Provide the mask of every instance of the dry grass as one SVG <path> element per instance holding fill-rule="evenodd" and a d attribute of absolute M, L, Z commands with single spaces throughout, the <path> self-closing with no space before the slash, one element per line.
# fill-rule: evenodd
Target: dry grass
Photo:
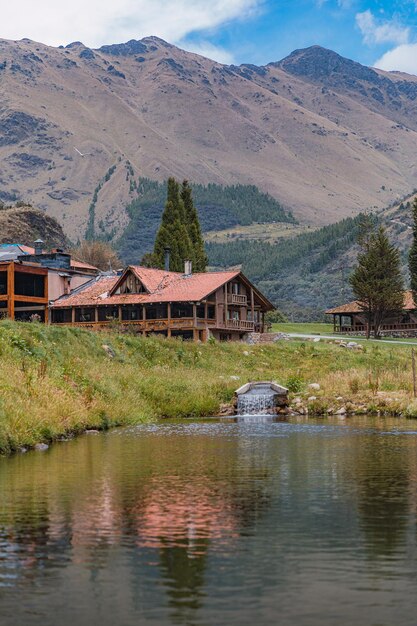
<path fill-rule="evenodd" d="M 129 335 L 97 334 L 77 329 L 2 321 L 0 327 L 0 451 L 7 452 L 42 441 L 50 441 L 68 432 L 80 432 L 88 428 L 104 428 L 163 417 L 203 416 L 216 414 L 221 404 L 231 400 L 236 387 L 250 380 L 274 379 L 290 386 L 292 393 L 306 399 L 312 392 L 308 390 L 308 383 L 317 382 L 322 385 L 312 409 L 317 413 L 323 413 L 331 408 L 337 409 L 341 404 L 363 404 L 368 409 L 394 414 L 417 415 L 417 406 L 412 399 L 410 350 L 404 346 L 368 345 L 363 352 L 346 351 L 333 344 L 320 343 L 286 342 L 263 346 L 210 343 L 203 345 L 159 338 L 142 338 Z M 110 345 L 116 356 L 110 357 L 102 345 Z"/>

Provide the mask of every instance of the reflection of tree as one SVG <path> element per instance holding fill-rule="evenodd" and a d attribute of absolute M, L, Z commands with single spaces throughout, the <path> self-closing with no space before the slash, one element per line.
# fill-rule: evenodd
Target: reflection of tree
<path fill-rule="evenodd" d="M 410 470 L 407 449 L 400 445 L 396 437 L 392 436 L 371 436 L 358 438 L 357 443 L 356 463 L 354 471 L 358 487 L 358 510 L 360 517 L 360 525 L 364 533 L 367 548 L 370 554 L 377 557 L 391 554 L 396 550 L 402 541 L 407 526 L 410 509 L 409 492 L 409 474 Z"/>

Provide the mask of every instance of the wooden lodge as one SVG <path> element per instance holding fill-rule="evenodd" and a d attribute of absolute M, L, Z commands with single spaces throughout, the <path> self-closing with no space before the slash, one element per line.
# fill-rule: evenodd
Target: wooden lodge
<path fill-rule="evenodd" d="M 153 334 L 194 340 L 206 341 L 210 335 L 219 340 L 238 340 L 248 333 L 265 331 L 265 313 L 275 308 L 240 271 L 209 272 L 192 274 L 188 264 L 185 274 L 130 265 L 120 276 L 102 274 L 70 293 L 61 297 L 51 305 L 51 322 L 93 329 L 105 328 L 116 324 L 121 330 L 130 329 L 144 335 Z"/>
<path fill-rule="evenodd" d="M 98 273 L 97 269 L 90 265 L 78 262 L 60 250 L 55 250 L 50 253 L 44 253 L 42 249 L 42 241 L 37 241 L 37 249 L 17 244 L 0 244 L 0 316 L 21 321 L 28 321 L 36 317 L 40 322 L 49 323 L 49 302 L 91 280 L 92 276 Z"/>
<path fill-rule="evenodd" d="M 333 315 L 333 325 L 335 333 L 356 334 L 362 334 L 367 332 L 367 317 L 365 312 L 358 301 L 355 301 L 327 310 L 326 315 Z M 397 333 L 410 334 L 417 334 L 417 307 L 415 306 L 411 291 L 404 292 L 404 305 L 401 313 L 388 315 L 384 321 L 380 329 L 383 334 Z M 371 327 L 371 333 L 375 328 Z"/>

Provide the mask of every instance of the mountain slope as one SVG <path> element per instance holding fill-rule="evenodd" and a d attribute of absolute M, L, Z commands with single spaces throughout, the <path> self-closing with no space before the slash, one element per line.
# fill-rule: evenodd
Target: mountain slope
<path fill-rule="evenodd" d="M 64 48 L 53 48 L 24 39 L 19 42 L 0 40 L 0 199 L 25 198 L 60 219 L 68 236 L 82 237 L 92 222 L 118 237 L 130 220 L 125 208 L 137 195 L 133 183 L 140 176 L 162 181 L 171 175 L 205 184 L 252 184 L 275 197 L 300 220 L 314 224 L 326 224 L 368 208 L 381 208 L 416 187 L 415 147 L 417 138 L 417 77 L 371 70 L 318 47 L 297 51 L 282 61 L 264 66 L 226 66 L 184 51 L 152 36 L 142 40 L 90 50 L 77 41 Z"/>
<path fill-rule="evenodd" d="M 297 321 L 316 320 L 321 318 L 326 309 L 345 303 L 353 298 L 348 279 L 356 262 L 359 247 L 356 242 L 362 216 L 358 215 L 324 227 L 313 232 L 306 232 L 291 239 L 278 239 L 274 244 L 257 241 L 239 240 L 238 236 L 232 243 L 208 243 L 207 248 L 210 264 L 219 268 L 228 268 L 232 266 L 241 266 L 243 270 L 289 318 Z M 401 253 L 404 278 L 407 285 L 409 280 L 407 262 L 408 254 L 412 241 L 412 228 L 411 205 L 414 199 L 412 196 L 400 203 L 374 214 L 376 223 L 384 226 L 392 242 L 397 245 Z"/>
<path fill-rule="evenodd" d="M 41 211 L 30 206 L 22 206 L 18 207 L 0 207 L 0 244 L 5 243 L 19 243 L 25 245 L 32 245 L 36 239 L 42 239 L 45 243 L 47 248 L 54 247 L 58 247 L 67 248 L 68 242 L 60 225 L 54 218 L 46 215 Z"/>

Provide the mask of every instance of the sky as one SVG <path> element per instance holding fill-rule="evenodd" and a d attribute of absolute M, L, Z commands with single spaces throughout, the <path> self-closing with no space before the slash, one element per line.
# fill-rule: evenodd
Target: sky
<path fill-rule="evenodd" d="M 15 40 L 25 38 L 56 46 L 78 41 L 92 47 L 155 35 L 185 49 L 196 52 L 223 63 L 251 63 L 259 65 L 280 60 L 295 49 L 318 45 L 329 48 L 351 59 L 387 70 L 400 70 L 417 75 L 417 0 L 136 0 L 5 0 L 0 0 L 1 13 L 0 38 Z"/>

